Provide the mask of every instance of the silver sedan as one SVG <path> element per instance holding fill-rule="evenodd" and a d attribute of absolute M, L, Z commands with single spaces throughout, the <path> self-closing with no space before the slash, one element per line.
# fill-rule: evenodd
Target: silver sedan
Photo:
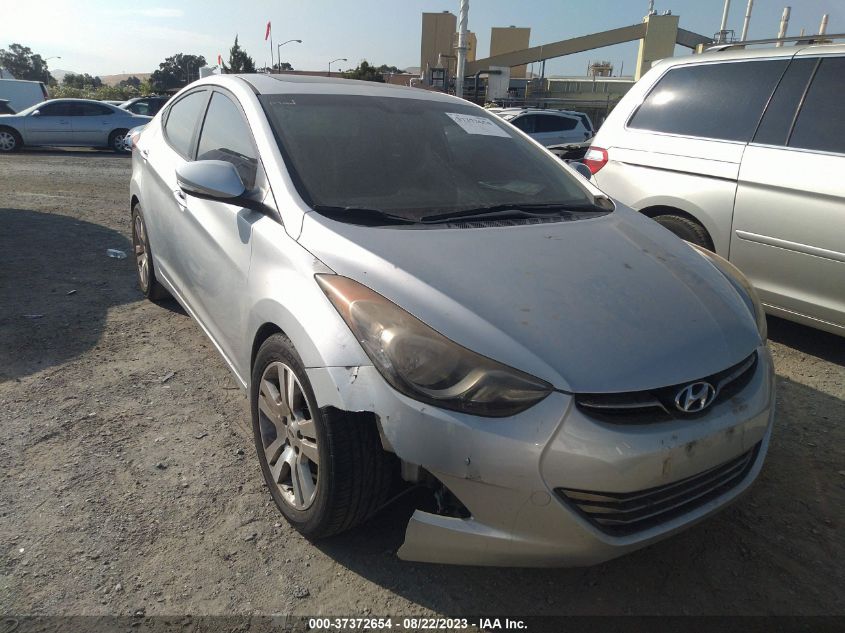
<path fill-rule="evenodd" d="M 129 129 L 145 124 L 152 118 L 136 115 L 104 102 L 82 99 L 56 99 L 37 104 L 17 114 L 0 117 L 0 152 L 14 152 L 25 146 L 75 146 L 107 148 L 117 152 L 125 152 L 124 138 Z"/>
<path fill-rule="evenodd" d="M 763 311 L 747 280 L 723 258 L 692 247 L 647 218 L 614 202 L 523 132 L 462 99 L 411 88 L 315 77 L 224 75 L 197 81 L 176 95 L 134 141 L 130 204 L 139 288 L 151 301 L 173 296 L 207 333 L 249 398 L 257 458 L 271 496 L 290 524 L 312 539 L 349 529 L 375 515 L 403 487 L 423 492 L 398 555 L 409 560 L 492 565 L 580 565 L 598 563 L 666 537 L 719 510 L 749 488 L 763 466 L 774 416 L 774 382 Z"/>

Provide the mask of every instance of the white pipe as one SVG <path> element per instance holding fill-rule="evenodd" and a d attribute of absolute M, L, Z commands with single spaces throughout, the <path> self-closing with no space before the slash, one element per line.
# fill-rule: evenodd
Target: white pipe
<path fill-rule="evenodd" d="M 468 20 L 469 0 L 460 0 L 459 17 L 459 33 L 458 38 L 457 63 L 455 89 L 455 95 L 462 99 L 464 95 L 463 89 L 465 76 L 465 67 L 467 48 L 467 28 Z"/>
<path fill-rule="evenodd" d="M 781 18 L 779 30 L 777 38 L 780 40 L 785 37 L 786 37 L 789 19 L 790 17 L 791 7 L 788 6 L 784 8 L 783 13 Z M 780 41 L 776 43 L 776 47 L 782 47 L 784 42 Z"/>
<path fill-rule="evenodd" d="M 747 6 L 740 38 L 740 41 L 745 41 L 747 38 L 749 26 L 753 5 L 753 0 L 748 0 Z"/>
<path fill-rule="evenodd" d="M 720 41 L 725 41 L 725 33 L 727 24 L 730 5 L 730 0 L 725 0 L 724 5 L 722 18 L 720 28 L 720 33 L 719 37 Z"/>
<path fill-rule="evenodd" d="M 823 14 L 821 21 L 821 23 L 819 29 L 819 35 L 823 35 L 826 34 L 829 16 L 828 14 Z"/>

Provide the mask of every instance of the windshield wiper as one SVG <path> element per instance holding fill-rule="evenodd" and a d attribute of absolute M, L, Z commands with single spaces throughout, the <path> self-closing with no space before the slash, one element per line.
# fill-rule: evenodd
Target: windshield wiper
<path fill-rule="evenodd" d="M 391 214 L 382 210 L 362 207 L 343 206 L 315 205 L 311 207 L 321 214 L 332 219 L 357 224 L 369 226 L 390 225 L 402 225 L 417 224 L 414 220 Z"/>
<path fill-rule="evenodd" d="M 422 217 L 420 222 L 427 224 L 448 222 L 457 219 L 465 220 L 495 217 L 500 218 L 523 218 L 548 217 L 555 214 L 570 213 L 607 213 L 608 210 L 593 204 L 572 204 L 550 203 L 543 204 L 517 203 L 484 206 L 447 213 L 431 215 Z"/>

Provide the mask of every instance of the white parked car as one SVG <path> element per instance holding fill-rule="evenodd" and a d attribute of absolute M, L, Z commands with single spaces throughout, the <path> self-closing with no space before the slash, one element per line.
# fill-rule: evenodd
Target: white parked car
<path fill-rule="evenodd" d="M 590 117 L 584 113 L 571 111 L 560 110 L 525 108 L 507 108 L 495 113 L 515 126 L 545 146 L 551 146 L 574 143 L 581 143 L 595 135 Z"/>
<path fill-rule="evenodd" d="M 818 45 L 750 50 L 731 50 L 662 61 L 646 74 L 619 103 L 602 126 L 585 158 L 599 187 L 615 199 L 647 215 L 686 240 L 715 251 L 740 268 L 756 288 L 768 313 L 845 336 L 845 109 L 845 45 Z"/>

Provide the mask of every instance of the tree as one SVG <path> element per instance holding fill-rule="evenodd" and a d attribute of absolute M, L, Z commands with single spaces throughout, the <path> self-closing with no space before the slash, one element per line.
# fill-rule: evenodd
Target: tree
<path fill-rule="evenodd" d="M 94 89 L 99 88 L 103 85 L 101 79 L 98 77 L 93 77 L 87 73 L 81 74 L 67 73 L 63 78 L 62 85 L 68 87 L 81 89 L 92 88 Z"/>
<path fill-rule="evenodd" d="M 0 66 L 9 71 L 16 79 L 38 81 L 49 83 L 51 79 L 47 64 L 41 56 L 33 53 L 31 49 L 20 44 L 14 43 L 9 45 L 9 50 L 0 49 Z"/>
<path fill-rule="evenodd" d="M 207 65 L 204 56 L 179 53 L 167 58 L 159 65 L 159 69 L 151 73 L 150 84 L 156 90 L 163 91 L 181 88 L 197 78 L 199 68 Z"/>
<path fill-rule="evenodd" d="M 383 64 L 375 70 L 383 74 L 403 74 L 402 70 L 395 66 L 390 66 Z"/>
<path fill-rule="evenodd" d="M 238 36 L 236 35 L 233 47 L 230 49 L 229 60 L 229 65 L 225 72 L 236 73 L 255 73 L 256 69 L 254 61 L 238 44 Z"/>
<path fill-rule="evenodd" d="M 281 64 L 278 63 L 274 64 L 272 68 L 273 72 L 288 71 L 293 71 L 294 69 L 290 63 L 286 62 L 282 62 Z"/>
<path fill-rule="evenodd" d="M 347 71 L 344 75 L 346 78 L 353 79 L 384 83 L 384 78 L 381 72 L 376 68 L 372 66 L 364 59 L 355 70 Z"/>
<path fill-rule="evenodd" d="M 120 87 L 130 87 L 139 88 L 141 84 L 141 80 L 135 76 L 130 76 L 129 78 L 120 81 L 117 85 Z"/>

